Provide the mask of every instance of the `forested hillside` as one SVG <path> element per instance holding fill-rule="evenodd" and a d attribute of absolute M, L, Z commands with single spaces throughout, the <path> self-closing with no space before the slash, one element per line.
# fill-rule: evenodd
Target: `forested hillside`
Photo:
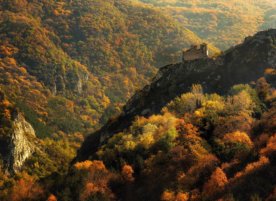
<path fill-rule="evenodd" d="M 258 80 L 254 89 L 249 85 L 236 85 L 231 88 L 227 95 L 223 97 L 216 94 L 205 94 L 200 85 L 194 85 L 190 92 L 182 94 L 163 108 L 161 113 L 147 118 L 141 116 L 136 118 L 129 128 L 112 136 L 107 143 L 103 144 L 91 159 L 96 159 L 102 161 L 87 161 L 76 163 L 74 167 L 73 174 L 64 186 L 72 186 L 70 196 L 75 200 L 85 200 L 94 199 L 105 200 L 148 201 L 152 200 L 173 201 L 199 201 L 203 200 L 210 201 L 218 200 L 225 201 L 235 201 L 239 200 L 248 201 L 262 200 L 271 201 L 275 199 L 276 178 L 275 155 L 275 88 L 266 81 L 272 79 L 275 83 L 275 71 L 268 69 L 265 77 Z M 82 178 L 82 187 L 73 182 L 80 177 L 82 171 L 88 174 Z M 104 188 L 96 178 L 96 174 L 101 174 L 101 179 L 105 184 Z M 64 193 L 57 193 L 63 201 Z M 80 191 L 74 192 L 75 187 L 80 187 Z"/>
<path fill-rule="evenodd" d="M 139 0 L 160 9 L 164 12 L 168 13 L 180 22 L 185 27 L 191 30 L 201 37 L 213 43 L 218 47 L 224 50 L 234 45 L 239 42 L 245 37 L 253 34 L 258 31 L 276 27 L 276 2 L 273 0 L 260 0 L 256 1 L 240 0 L 235 0 L 231 1 L 225 0 L 193 0 L 189 1 L 183 0 L 176 0 L 172 1 L 168 0 Z"/>
<path fill-rule="evenodd" d="M 11 187 L 16 185 L 16 174 L 20 182 L 26 181 L 28 186 L 37 179 L 45 178 L 54 173 L 65 174 L 69 165 L 85 136 L 101 126 L 109 117 L 119 112 L 121 107 L 136 90 L 146 84 L 154 75 L 159 67 L 165 64 L 181 60 L 181 50 L 193 43 L 199 43 L 203 41 L 192 32 L 182 27 L 172 18 L 158 11 L 140 3 L 133 3 L 124 0 L 112 1 L 90 0 L 86 1 L 78 0 L 74 1 L 66 0 L 0 0 L 0 90 L 1 94 L 0 109 L 0 145 L 1 187 L 0 200 L 6 199 L 6 195 L 11 193 Z M 218 52 L 216 48 L 210 45 L 211 51 Z M 8 200 L 17 200 L 9 196 Z M 11 176 L 6 174 L 7 169 Z"/>
<path fill-rule="evenodd" d="M 138 88 L 146 84 L 156 71 L 156 67 L 180 60 L 180 52 L 183 47 L 187 47 L 192 43 L 198 43 L 202 40 L 190 31 L 182 28 L 172 19 L 155 10 L 136 3 L 131 3 L 127 1 L 100 1 L 96 0 L 84 1 L 52 1 L 2 0 L 0 6 L 1 11 L 0 16 L 1 60 L 2 72 L 2 87 L 12 101 L 17 102 L 17 106 L 24 112 L 28 120 L 33 122 L 36 127 L 38 118 L 48 127 L 53 128 L 54 132 L 61 131 L 66 133 L 83 132 L 93 129 L 103 122 L 112 114 L 119 110 L 121 104 L 125 102 L 134 92 Z M 38 136 L 45 136 L 52 132 L 38 130 Z M 35 96 L 38 98 L 30 100 L 23 100 L 28 98 L 28 93 L 30 97 Z M 25 90 L 19 90 L 22 86 Z M 20 83 L 22 80 L 25 84 Z"/>
<path fill-rule="evenodd" d="M 66 177 L 51 177 L 39 182 L 32 180 L 24 175 L 14 181 L 15 184 L 4 199 L 13 200 L 46 200 L 77 201 L 85 201 L 94 200 L 105 201 L 109 200 L 142 201 L 200 201 L 204 200 L 209 201 L 254 201 L 258 200 L 269 201 L 275 200 L 276 176 L 275 156 L 276 152 L 275 145 L 276 120 L 275 99 L 276 74 L 275 69 L 268 68 L 264 73 L 255 83 L 234 85 L 224 96 L 213 93 L 204 93 L 202 86 L 197 84 L 193 85 L 189 91 L 177 97 L 166 105 L 159 114 L 151 115 L 147 117 L 139 116 L 131 123 L 129 127 L 120 132 L 114 134 L 103 144 L 99 146 L 98 150 L 85 161 L 75 163 Z M 17 185 L 24 184 L 24 190 L 19 193 Z"/>
<path fill-rule="evenodd" d="M 276 29 L 257 33 L 252 37 L 246 38 L 243 43 L 228 50 L 216 59 L 202 59 L 169 65 L 162 68 L 150 85 L 135 94 L 126 105 L 120 116 L 111 120 L 102 128 L 88 137 L 80 149 L 71 173 L 64 185 L 66 191 L 56 193 L 62 200 L 65 193 L 71 192 L 68 196 L 76 200 L 137 200 L 188 201 L 234 201 L 241 200 L 248 201 L 261 200 L 270 201 L 275 199 L 275 134 L 276 130 L 275 99 L 276 75 L 275 71 L 276 61 Z M 80 179 L 81 186 L 74 183 L 75 179 Z M 95 176 L 102 174 L 100 182 Z M 86 177 L 79 176 L 86 172 Z M 78 188 L 77 193 L 73 190 Z"/>
<path fill-rule="evenodd" d="M 246 1 L 202 0 L 185 1 L 181 0 L 21 0 L 0 0 L 0 201 L 157 201 L 272 201 L 276 199 L 275 161 L 276 105 L 276 29 L 265 30 L 252 36 L 255 31 L 275 26 L 275 0 Z M 210 56 L 189 61 L 181 59 L 182 49 L 203 42 L 208 43 Z M 225 49 L 241 40 L 247 36 L 242 43 L 222 52 L 215 46 Z"/>

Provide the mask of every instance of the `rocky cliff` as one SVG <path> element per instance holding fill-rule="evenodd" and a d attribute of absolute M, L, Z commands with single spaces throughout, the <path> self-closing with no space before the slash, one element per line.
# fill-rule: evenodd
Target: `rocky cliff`
<path fill-rule="evenodd" d="M 33 144 L 31 140 L 33 138 L 35 138 L 35 132 L 33 128 L 25 119 L 22 114 L 18 113 L 20 114 L 16 114 L 12 123 L 12 131 L 10 139 L 9 148 L 9 153 L 7 156 L 7 164 L 8 170 L 12 172 L 16 172 L 19 171 L 23 164 L 24 164 L 25 160 L 29 158 L 35 149 Z"/>
<path fill-rule="evenodd" d="M 4 163 L 5 169 L 9 171 L 10 173 L 14 173 L 19 171 L 23 165 L 26 159 L 28 159 L 35 150 L 36 137 L 35 132 L 33 128 L 30 123 L 28 123 L 22 113 L 19 112 L 15 105 L 8 101 L 8 100 L 4 93 L 0 91 L 0 159 L 2 159 Z"/>
<path fill-rule="evenodd" d="M 78 153 L 76 160 L 85 160 L 93 155 L 99 145 L 105 142 L 113 134 L 119 132 L 128 127 L 135 116 L 148 116 L 157 113 L 169 102 L 176 97 L 188 91 L 193 84 L 201 84 L 206 92 L 210 93 L 215 92 L 221 94 L 226 93 L 232 85 L 243 83 L 249 83 L 254 81 L 261 77 L 266 68 L 276 68 L 276 29 L 260 32 L 252 37 L 247 37 L 243 43 L 228 50 L 216 59 L 210 58 L 191 61 L 182 63 L 172 64 L 161 68 L 151 84 L 135 94 L 126 104 L 123 111 L 120 116 L 115 119 L 109 121 L 105 126 L 95 133 L 91 135 L 86 139 Z"/>

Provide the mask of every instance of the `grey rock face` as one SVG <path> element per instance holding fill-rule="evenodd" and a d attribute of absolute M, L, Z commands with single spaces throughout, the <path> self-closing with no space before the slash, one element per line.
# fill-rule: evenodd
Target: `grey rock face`
<path fill-rule="evenodd" d="M 77 83 L 76 89 L 79 94 L 83 93 L 82 92 L 83 86 L 82 80 L 80 78 Z"/>
<path fill-rule="evenodd" d="M 83 85 L 88 81 L 89 77 L 88 73 L 84 72 L 80 72 L 78 75 L 78 80 L 76 86 L 76 90 L 78 94 L 81 94 L 83 91 Z"/>
<path fill-rule="evenodd" d="M 19 113 L 14 119 L 12 126 L 13 131 L 11 137 L 10 141 L 9 148 L 10 153 L 9 153 L 7 161 L 8 169 L 11 172 L 16 172 L 20 170 L 26 159 L 28 159 L 34 151 L 34 146 L 31 142 L 31 139 L 35 138 L 35 132 L 33 128 L 25 119 L 22 114 Z"/>

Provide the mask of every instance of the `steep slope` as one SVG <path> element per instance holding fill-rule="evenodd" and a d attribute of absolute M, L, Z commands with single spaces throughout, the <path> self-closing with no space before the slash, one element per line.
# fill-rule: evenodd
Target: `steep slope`
<path fill-rule="evenodd" d="M 243 83 L 249 83 L 256 80 L 263 75 L 265 68 L 276 68 L 276 29 L 257 33 L 255 36 L 246 38 L 244 43 L 226 51 L 223 55 L 215 59 L 203 59 L 182 63 L 174 64 L 161 68 L 159 72 L 151 84 L 147 86 L 142 90 L 134 95 L 126 105 L 121 115 L 116 118 L 111 120 L 101 129 L 87 138 L 80 149 L 76 160 L 86 160 L 95 152 L 100 144 L 104 144 L 110 136 L 123 130 L 129 126 L 136 116 L 148 116 L 157 113 L 169 102 L 176 97 L 189 90 L 193 84 L 201 84 L 206 92 L 210 93 L 214 92 L 222 94 L 229 90 L 232 85 Z"/>
<path fill-rule="evenodd" d="M 35 132 L 32 126 L 27 122 L 22 114 L 18 112 L 18 109 L 14 107 L 14 105 L 9 102 L 3 92 L 0 92 L 0 118 L 1 124 L 0 133 L 0 143 L 1 147 L 0 152 L 0 159 L 2 159 L 4 163 L 4 168 L 12 173 L 20 171 L 24 163 L 31 155 L 34 151 L 35 147 L 34 142 L 34 138 L 36 138 Z"/>
<path fill-rule="evenodd" d="M 54 1 L 0 0 L 0 27 L 1 50 L 0 54 L 2 67 L 1 76 L 3 80 L 1 85 L 4 91 L 9 92 L 10 99 L 18 104 L 19 108 L 23 111 L 30 122 L 45 127 L 44 131 L 38 132 L 38 136 L 48 136 L 52 133 L 61 131 L 65 133 L 90 132 L 104 122 L 112 114 L 119 111 L 122 104 L 139 88 L 146 84 L 156 71 L 156 67 L 179 60 L 180 50 L 192 43 L 200 43 L 202 40 L 189 30 L 180 28 L 179 24 L 169 17 L 160 12 L 139 3 L 131 3 L 127 1 L 101 1 L 97 0 L 81 1 Z M 29 82 L 22 93 L 19 89 L 23 84 L 10 80 L 6 81 L 6 73 L 15 80 L 20 80 L 17 76 L 28 77 L 23 82 Z M 28 93 L 35 93 L 37 98 L 31 105 L 27 106 L 24 96 Z M 9 86 L 10 81 L 14 83 L 14 87 Z M 218 50 L 213 47 L 214 52 Z M 28 90 L 35 88 L 35 91 Z"/>
<path fill-rule="evenodd" d="M 15 172 L 20 171 L 22 166 L 23 166 L 25 161 L 29 158 L 34 151 L 34 147 L 33 140 L 36 136 L 34 130 L 30 124 L 26 121 L 22 114 L 18 114 L 14 117 L 13 121 L 12 126 L 13 131 L 11 135 L 9 147 L 9 151 L 10 151 L 7 163 L 8 163 L 8 168 L 11 172 Z"/>
<path fill-rule="evenodd" d="M 201 43 L 201 39 L 188 29 L 184 29 L 172 18 L 156 10 L 142 4 L 123 0 L 113 1 L 90 0 L 86 1 L 50 0 L 0 0 L 0 88 L 6 98 L 0 107 L 3 118 L 0 127 L 0 177 L 4 179 L 6 188 L 0 191 L 0 200 L 8 193 L 2 193 L 10 188 L 9 184 L 15 177 L 6 177 L 5 171 L 7 168 L 18 175 L 28 173 L 32 179 L 44 178 L 54 173 L 65 174 L 71 161 L 75 155 L 85 136 L 101 126 L 111 115 L 120 111 L 121 107 L 137 88 L 144 86 L 155 73 L 159 66 L 179 60 L 181 49 L 188 46 L 192 43 Z M 18 116 L 11 116 L 13 110 L 18 111 Z M 217 48 L 210 45 L 211 51 L 216 52 Z"/>
<path fill-rule="evenodd" d="M 143 2 L 154 6 L 168 13 L 180 22 L 184 26 L 191 30 L 201 37 L 212 42 L 221 49 L 226 49 L 240 42 L 245 36 L 250 35 L 258 31 L 259 31 L 271 28 L 276 28 L 275 19 L 276 2 L 272 0 L 245 1 L 241 0 L 230 1 L 224 0 L 211 1 L 199 0 L 188 1 L 182 0 L 171 1 L 163 0 L 140 0 Z"/>
<path fill-rule="evenodd" d="M 55 172 L 59 172 L 60 174 L 65 173 L 70 162 L 75 155 L 75 151 L 81 142 L 82 138 L 81 134 L 70 135 L 62 133 L 57 133 L 49 139 L 42 135 L 53 135 L 51 132 L 42 121 L 30 111 L 26 110 L 21 110 L 23 107 L 21 102 L 16 104 L 8 99 L 8 97 L 1 89 L 0 94 L 0 174 L 4 173 L 5 179 L 13 179 L 15 175 L 19 175 L 23 172 L 26 172 L 35 177 L 45 177 Z M 40 99 L 42 107 L 44 103 L 40 98 L 41 94 L 31 94 L 25 93 L 21 94 L 17 94 L 20 96 L 24 94 L 26 95 L 25 100 L 27 105 L 31 99 Z M 23 112 L 24 111 L 31 119 L 27 120 Z M 0 199 L 2 200 L 3 193 L 1 190 L 0 195 Z M 37 105 L 33 104 L 34 109 L 37 109 Z M 21 92 L 25 92 L 23 86 Z M 11 173 L 9 178 L 7 173 L 7 172 Z M 20 108 L 16 106 L 20 104 Z M 35 126 L 33 127 L 30 122 Z M 28 83 L 28 79 L 25 83 Z"/>

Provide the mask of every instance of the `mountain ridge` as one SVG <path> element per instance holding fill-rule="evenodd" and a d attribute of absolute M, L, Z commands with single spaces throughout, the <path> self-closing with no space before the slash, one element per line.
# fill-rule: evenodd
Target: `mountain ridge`
<path fill-rule="evenodd" d="M 266 68 L 276 68 L 276 28 L 271 30 L 259 32 L 252 37 L 247 37 L 243 43 L 231 48 L 222 55 L 215 59 L 201 59 L 184 63 L 172 64 L 161 68 L 153 82 L 134 95 L 125 106 L 123 112 L 120 116 L 111 120 L 104 126 L 86 139 L 81 147 L 78 151 L 78 155 L 74 161 L 80 161 L 88 159 L 96 151 L 98 146 L 106 142 L 109 137 L 113 134 L 121 131 L 128 127 L 135 116 L 149 116 L 159 112 L 167 103 L 183 93 L 187 92 L 193 84 L 201 84 L 207 93 L 215 92 L 220 94 L 226 92 L 232 85 L 236 84 L 249 83 L 256 80 L 263 75 Z"/>

